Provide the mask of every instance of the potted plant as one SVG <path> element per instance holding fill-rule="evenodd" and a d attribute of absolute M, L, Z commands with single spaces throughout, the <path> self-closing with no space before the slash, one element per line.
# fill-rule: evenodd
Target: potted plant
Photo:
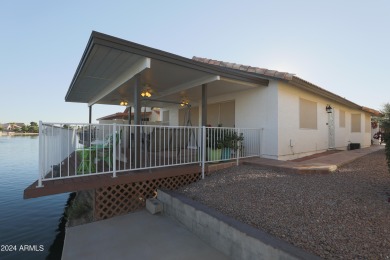
<path fill-rule="evenodd" d="M 222 145 L 223 145 L 222 154 L 222 160 L 229 160 L 231 157 L 231 149 L 233 148 L 234 138 L 234 134 L 235 132 L 230 131 L 227 129 L 225 130 L 224 131 Z"/>
<path fill-rule="evenodd" d="M 207 155 L 207 160 L 210 161 L 217 161 L 221 160 L 222 151 L 223 145 L 223 141 L 222 137 L 223 137 L 221 130 L 217 128 L 211 128 L 207 133 L 206 139 Z"/>
<path fill-rule="evenodd" d="M 242 145 L 241 143 L 244 139 L 243 134 L 238 135 L 236 131 L 226 130 L 224 131 L 223 146 L 222 155 L 222 159 L 227 160 L 231 158 L 231 156 L 232 152 L 236 153 L 238 149 L 242 149 Z"/>

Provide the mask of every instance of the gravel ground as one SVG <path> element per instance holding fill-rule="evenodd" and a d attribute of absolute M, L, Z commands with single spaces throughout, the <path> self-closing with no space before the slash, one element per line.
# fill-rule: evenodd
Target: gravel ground
<path fill-rule="evenodd" d="M 219 171 L 202 181 L 183 187 L 178 191 L 189 197 L 238 220 L 254 226 L 307 251 L 327 259 L 390 259 L 390 175 L 386 167 L 384 150 L 363 157 L 339 169 L 336 173 L 323 175 L 318 174 L 308 175 L 287 174 L 282 172 L 253 166 L 240 166 Z"/>

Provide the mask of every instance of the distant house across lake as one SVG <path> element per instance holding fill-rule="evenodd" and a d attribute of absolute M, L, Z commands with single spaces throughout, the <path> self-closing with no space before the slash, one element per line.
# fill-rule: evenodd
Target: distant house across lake
<path fill-rule="evenodd" d="M 14 131 L 18 131 L 22 129 L 22 127 L 27 126 L 23 123 L 6 123 L 1 125 L 4 132 L 5 131 L 11 132 Z"/>

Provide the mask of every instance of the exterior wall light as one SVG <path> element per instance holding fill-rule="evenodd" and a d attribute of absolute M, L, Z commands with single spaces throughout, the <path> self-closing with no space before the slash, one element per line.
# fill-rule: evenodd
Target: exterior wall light
<path fill-rule="evenodd" d="M 328 113 L 332 113 L 332 108 L 328 103 L 326 107 L 326 112 Z"/>

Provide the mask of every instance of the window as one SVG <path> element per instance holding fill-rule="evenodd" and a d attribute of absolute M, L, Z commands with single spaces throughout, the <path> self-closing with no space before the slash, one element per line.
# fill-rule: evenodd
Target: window
<path fill-rule="evenodd" d="M 300 128 L 309 129 L 317 129 L 317 103 L 312 101 L 307 100 L 300 98 L 300 108 L 299 106 L 300 119 L 299 117 L 300 123 L 299 121 Z"/>
<path fill-rule="evenodd" d="M 340 110 L 339 115 L 339 127 L 341 128 L 345 128 L 345 112 L 346 111 Z"/>
<path fill-rule="evenodd" d="M 218 103 L 208 104 L 207 109 L 207 120 L 206 124 L 210 124 L 211 126 L 215 127 L 221 124 L 224 127 L 234 127 L 235 123 L 235 100 L 231 101 L 227 101 Z M 191 122 L 193 126 L 198 126 L 200 117 L 199 112 L 199 107 L 191 107 Z M 187 119 L 188 113 L 188 108 L 179 109 L 179 125 L 185 125 Z"/>
<path fill-rule="evenodd" d="M 371 131 L 371 117 L 366 115 L 365 118 L 365 131 L 366 133 L 370 133 Z"/>
<path fill-rule="evenodd" d="M 361 132 L 361 115 L 359 114 L 351 114 L 351 132 Z"/>
<path fill-rule="evenodd" d="M 212 104 L 208 104 L 207 109 L 207 124 L 209 124 L 214 127 L 215 126 L 221 125 L 224 127 L 234 127 L 235 123 L 235 101 L 226 101 Z"/>

